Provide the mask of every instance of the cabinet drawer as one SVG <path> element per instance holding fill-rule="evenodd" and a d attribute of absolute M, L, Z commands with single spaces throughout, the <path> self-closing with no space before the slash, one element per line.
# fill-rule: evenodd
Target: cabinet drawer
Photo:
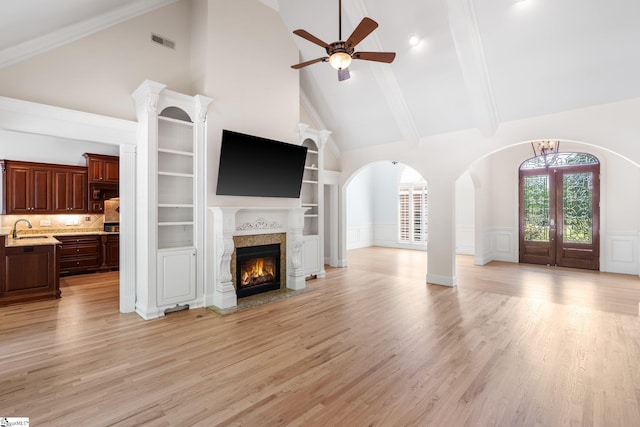
<path fill-rule="evenodd" d="M 91 257 L 79 257 L 60 259 L 60 270 L 63 271 L 80 270 L 84 270 L 94 268 L 98 268 L 100 264 L 100 260 L 98 256 Z"/>
<path fill-rule="evenodd" d="M 100 253 L 100 247 L 96 245 L 83 245 L 65 246 L 63 245 L 60 252 L 62 258 L 71 257 L 90 255 L 96 255 Z"/>
<path fill-rule="evenodd" d="M 82 235 L 80 236 L 55 236 L 55 238 L 61 242 L 63 246 L 67 245 L 76 244 L 91 244 L 89 243 L 100 244 L 100 235 Z"/>

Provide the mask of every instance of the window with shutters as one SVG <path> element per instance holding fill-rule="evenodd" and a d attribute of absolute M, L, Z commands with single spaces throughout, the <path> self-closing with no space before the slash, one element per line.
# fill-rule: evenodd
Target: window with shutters
<path fill-rule="evenodd" d="M 398 207 L 399 219 L 398 238 L 401 243 L 426 244 L 428 240 L 427 228 L 428 220 L 428 199 L 427 182 L 416 171 L 409 167 L 405 167 L 401 176 L 398 191 Z"/>

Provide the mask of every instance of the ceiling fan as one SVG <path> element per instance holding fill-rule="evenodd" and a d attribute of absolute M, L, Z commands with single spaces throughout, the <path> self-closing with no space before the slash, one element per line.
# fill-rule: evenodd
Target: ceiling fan
<path fill-rule="evenodd" d="M 342 18 L 341 7 L 341 0 L 339 0 L 339 41 L 328 44 L 303 29 L 296 29 L 293 33 L 313 43 L 325 48 L 328 56 L 318 58 L 291 66 L 294 69 L 299 69 L 318 62 L 329 62 L 332 67 L 338 70 L 338 80 L 342 81 L 350 78 L 349 67 L 352 59 L 366 60 L 387 63 L 392 63 L 395 57 L 395 52 L 354 52 L 356 46 L 378 27 L 378 24 L 373 20 L 367 17 L 363 18 L 350 36 L 344 42 L 342 39 L 342 33 L 341 22 Z"/>

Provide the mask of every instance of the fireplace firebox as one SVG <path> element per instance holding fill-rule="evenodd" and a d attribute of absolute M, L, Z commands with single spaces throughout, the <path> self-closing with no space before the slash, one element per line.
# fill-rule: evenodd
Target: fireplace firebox
<path fill-rule="evenodd" d="M 269 244 L 263 245 L 236 248 L 236 293 L 238 298 L 244 297 L 268 291 L 280 289 L 280 244 Z"/>

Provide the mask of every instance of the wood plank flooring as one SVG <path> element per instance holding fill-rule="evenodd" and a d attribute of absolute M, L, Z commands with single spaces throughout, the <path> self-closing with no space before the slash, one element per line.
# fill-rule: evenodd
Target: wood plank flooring
<path fill-rule="evenodd" d="M 458 288 L 425 285 L 426 253 L 369 247 L 349 253 L 349 268 L 329 269 L 325 278 L 308 282 L 314 291 L 222 317 L 206 309 L 179 312 L 148 322 L 133 314 L 118 314 L 118 273 L 68 277 L 61 282 L 63 299 L 0 308 L 0 416 L 25 416 L 36 426 L 282 426 L 640 426 L 640 278 L 629 276 L 501 263 L 473 267 L 471 257 L 458 257 Z"/>

